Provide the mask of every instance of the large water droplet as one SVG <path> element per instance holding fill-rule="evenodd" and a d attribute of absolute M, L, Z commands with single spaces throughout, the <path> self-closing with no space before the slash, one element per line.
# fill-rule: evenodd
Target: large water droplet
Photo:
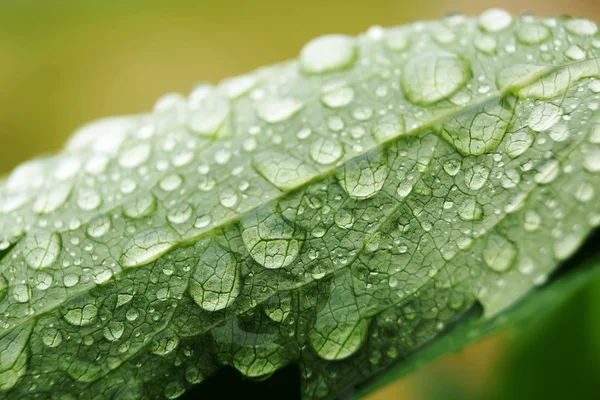
<path fill-rule="evenodd" d="M 595 35 L 598 30 L 598 28 L 596 24 L 590 20 L 578 18 L 574 18 L 566 21 L 564 24 L 565 29 L 569 32 L 576 35 L 583 36 L 591 36 Z"/>
<path fill-rule="evenodd" d="M 109 321 L 103 329 L 103 336 L 109 341 L 115 341 L 121 338 L 124 332 L 125 327 L 123 322 L 119 321 Z"/>
<path fill-rule="evenodd" d="M 483 212 L 481 205 L 474 199 L 467 199 L 460 205 L 458 210 L 459 216 L 462 220 L 467 221 L 480 220 L 482 216 Z"/>
<path fill-rule="evenodd" d="M 23 252 L 27 265 L 32 268 L 37 269 L 49 267 L 55 263 L 61 251 L 62 242 L 61 237 L 58 233 L 52 233 L 44 231 L 35 232 L 26 238 Z"/>
<path fill-rule="evenodd" d="M 532 24 L 526 24 L 520 27 L 515 33 L 518 40 L 522 43 L 528 45 L 535 45 L 540 43 L 544 41 L 549 38 L 550 34 L 550 30 L 546 27 L 542 25 L 536 24 L 530 23 Z"/>
<path fill-rule="evenodd" d="M 42 341 L 46 347 L 53 348 L 59 346 L 63 340 L 63 336 L 60 330 L 53 327 L 49 327 L 44 329 L 41 333 L 42 337 Z"/>
<path fill-rule="evenodd" d="M 306 73 L 315 74 L 319 74 L 337 70 L 347 68 L 353 64 L 357 57 L 357 47 L 354 38 L 343 35 L 327 35 L 315 39 L 305 45 L 301 52 L 299 61 L 301 70 Z"/>
<path fill-rule="evenodd" d="M 160 228 L 146 230 L 139 233 L 135 236 L 126 244 L 122 255 L 120 259 L 120 263 L 124 268 L 139 267 L 155 260 L 178 244 L 180 239 L 178 235 L 170 229 Z"/>
<path fill-rule="evenodd" d="M 296 158 L 291 155 L 272 151 L 266 151 L 256 155 L 253 159 L 253 166 L 259 173 L 273 185 L 282 190 L 289 190 L 299 186 L 315 176 L 316 172 L 312 167 L 301 160 Z"/>
<path fill-rule="evenodd" d="M 309 336 L 312 346 L 320 357 L 326 360 L 342 360 L 354 354 L 362 345 L 366 340 L 369 324 L 369 320 L 361 319 L 357 321 L 338 321 L 337 326 L 326 336 L 316 328 L 310 329 Z"/>
<path fill-rule="evenodd" d="M 455 93 L 467 83 L 472 78 L 472 73 L 468 64 L 456 54 L 442 51 L 436 52 L 425 52 L 411 59 L 405 66 L 401 79 L 403 91 L 408 100 L 415 104 L 426 106 L 432 104 L 449 97 Z"/>
<path fill-rule="evenodd" d="M 374 196 L 383 186 L 389 171 L 387 160 L 384 152 L 378 151 L 350 161 L 338 172 L 337 177 L 340 184 L 349 196 L 360 199 L 365 199 Z"/>
<path fill-rule="evenodd" d="M 547 131 L 558 122 L 563 112 L 561 108 L 551 103 L 540 103 L 535 106 L 530 115 L 527 121 L 528 126 L 534 131 L 539 132 Z"/>
<path fill-rule="evenodd" d="M 301 102 L 292 98 L 280 98 L 278 99 L 271 99 L 260 103 L 257 107 L 257 115 L 263 120 L 268 123 L 278 123 L 287 120 L 300 111 L 303 106 Z"/>
<path fill-rule="evenodd" d="M 215 244 L 211 244 L 202 254 L 194 272 L 189 282 L 189 288 L 190 294 L 194 300 L 199 306 L 208 311 L 215 311 L 223 309 L 230 305 L 236 298 L 240 291 L 241 285 L 240 273 L 234 255 Z"/>
<path fill-rule="evenodd" d="M 477 164 L 467 169 L 466 168 L 464 179 L 465 179 L 465 183 L 469 189 L 474 190 L 478 190 L 482 188 L 487 181 L 490 171 L 485 165 Z"/>
<path fill-rule="evenodd" d="M 320 98 L 322 103 L 326 106 L 332 108 L 338 108 L 346 106 L 351 103 L 354 97 L 354 90 L 350 87 L 343 83 L 339 83 L 334 85 L 326 87 L 322 90 L 321 96 Z"/>
<path fill-rule="evenodd" d="M 462 113 L 445 124 L 442 130 L 442 136 L 449 142 L 454 145 L 459 152 L 464 155 L 477 156 L 495 150 L 502 140 L 507 129 L 510 120 L 512 116 L 512 112 L 506 109 L 500 103 L 489 103 L 477 109 Z"/>
<path fill-rule="evenodd" d="M 124 150 L 119 154 L 118 161 L 119 165 L 124 168 L 134 168 L 140 165 L 148 159 L 150 155 L 151 149 L 150 144 L 146 143 L 140 143 Z"/>
<path fill-rule="evenodd" d="M 343 154 L 343 150 L 342 146 L 339 142 L 329 139 L 323 138 L 319 138 L 311 144 L 309 153 L 312 160 L 320 164 L 326 165 L 331 164 L 337 161 L 341 158 Z"/>
<path fill-rule="evenodd" d="M 284 267 L 293 262 L 298 256 L 302 242 L 304 238 L 304 233 L 300 231 L 293 225 L 282 218 L 275 210 L 266 207 L 262 207 L 243 219 L 240 223 L 242 239 L 248 251 L 254 260 L 266 268 L 271 269 L 276 269 Z"/>
<path fill-rule="evenodd" d="M 512 22 L 512 16 L 507 12 L 503 10 L 499 9 L 492 8 L 483 12 L 479 17 L 479 26 L 484 30 L 490 32 L 498 32 L 503 30 L 507 28 Z"/>
<path fill-rule="evenodd" d="M 72 325 L 79 326 L 85 326 L 89 325 L 94 322 L 98 314 L 98 309 L 96 305 L 92 304 L 83 304 L 79 303 L 74 305 L 68 309 L 63 313 L 63 317 L 66 321 Z"/>
<path fill-rule="evenodd" d="M 77 204 L 81 209 L 86 210 L 93 210 L 98 208 L 102 202 L 100 195 L 95 189 L 91 188 L 84 188 L 80 189 L 77 197 Z"/>
<path fill-rule="evenodd" d="M 485 262 L 489 268 L 496 272 L 503 272 L 508 270 L 515 261 L 517 254 L 517 249 L 514 243 L 511 242 L 503 236 L 497 234 L 493 234 L 488 237 L 483 250 L 483 257 Z"/>
<path fill-rule="evenodd" d="M 372 134 L 375 140 L 380 143 L 384 142 L 388 140 L 396 137 L 405 133 L 405 123 L 402 117 L 398 115 L 389 114 L 385 117 L 379 121 L 373 130 Z"/>
<path fill-rule="evenodd" d="M 153 213 L 156 209 L 156 198 L 151 194 L 147 194 L 137 198 L 134 201 L 129 203 L 124 206 L 123 211 L 126 216 L 130 218 L 141 218 L 149 215 Z"/>
<path fill-rule="evenodd" d="M 174 351 L 178 347 L 180 340 L 177 334 L 170 329 L 165 329 L 157 334 L 153 339 L 150 347 L 150 351 L 154 354 L 159 355 L 166 355 Z"/>
<path fill-rule="evenodd" d="M 188 121 L 189 128 L 195 133 L 204 137 L 213 137 L 220 136 L 219 132 L 224 128 L 225 122 L 230 112 L 230 106 L 228 101 L 220 97 L 216 97 L 210 96 L 199 102 L 196 109 L 191 112 Z"/>
<path fill-rule="evenodd" d="M 72 183 L 62 183 L 54 186 L 41 193 L 37 197 L 33 204 L 33 211 L 40 214 L 47 214 L 53 212 L 65 203 L 72 189 Z"/>

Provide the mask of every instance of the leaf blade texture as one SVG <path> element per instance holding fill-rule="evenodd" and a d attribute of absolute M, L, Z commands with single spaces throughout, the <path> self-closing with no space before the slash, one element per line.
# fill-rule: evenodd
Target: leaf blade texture
<path fill-rule="evenodd" d="M 459 16 L 383 30 L 376 27 L 358 38 L 333 34 L 313 40 L 302 49 L 299 59 L 227 80 L 216 86 L 199 85 L 186 97 L 170 93 L 157 101 L 153 113 L 105 119 L 85 126 L 74 135 L 60 154 L 31 161 L 17 168 L 0 186 L 0 345 L 7 355 L 0 358 L 0 396 L 10 398 L 80 395 L 86 398 L 176 398 L 226 364 L 253 378 L 263 377 L 290 363 L 301 363 L 305 398 L 333 398 L 436 339 L 479 302 L 488 319 L 515 303 L 566 260 L 600 222 L 600 205 L 595 196 L 600 187 L 600 41 L 595 23 L 582 19 L 515 18 L 500 10 L 489 10 L 476 19 Z"/>

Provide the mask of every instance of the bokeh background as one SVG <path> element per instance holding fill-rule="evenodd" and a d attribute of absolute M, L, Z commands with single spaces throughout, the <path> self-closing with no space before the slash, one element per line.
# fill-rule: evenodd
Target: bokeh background
<path fill-rule="evenodd" d="M 259 66 L 295 57 L 305 42 L 323 33 L 360 33 L 372 25 L 392 26 L 417 20 L 437 18 L 453 10 L 475 15 L 490 7 L 502 7 L 514 13 L 527 12 L 545 16 L 568 14 L 600 21 L 600 0 L 438 0 L 402 1 L 398 0 L 338 1 L 312 0 L 289 1 L 273 0 L 106 0 L 102 1 L 56 0 L 0 0 L 0 175 L 8 172 L 19 163 L 38 154 L 59 150 L 67 137 L 81 124 L 108 115 L 136 113 L 150 109 L 159 95 L 172 91 L 185 93 L 199 81 L 217 82 L 225 77 L 244 73 Z M 458 353 L 445 356 L 410 375 L 370 395 L 369 400 L 400 399 L 507 399 L 600 398 L 600 282 L 593 282 L 556 310 L 547 310 L 547 316 L 526 329 L 509 329 L 472 344 Z"/>

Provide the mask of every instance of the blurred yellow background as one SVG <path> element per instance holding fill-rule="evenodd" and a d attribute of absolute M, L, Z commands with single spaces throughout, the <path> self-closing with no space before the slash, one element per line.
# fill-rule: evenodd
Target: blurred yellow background
<path fill-rule="evenodd" d="M 107 115 L 135 113 L 150 109 L 159 95 L 172 91 L 186 92 L 199 81 L 217 82 L 225 77 L 246 72 L 259 66 L 295 57 L 304 43 L 320 34 L 337 32 L 356 34 L 375 24 L 386 26 L 401 24 L 415 20 L 439 18 L 445 13 L 458 10 L 468 14 L 477 14 L 490 7 L 499 5 L 512 12 L 532 11 L 535 15 L 552 16 L 567 14 L 600 20 L 600 0 L 506 0 L 502 2 L 483 0 L 426 0 L 406 2 L 396 0 L 344 1 L 303 0 L 299 1 L 253 0 L 85 1 L 65 0 L 43 1 L 0 1 L 0 176 L 21 162 L 40 153 L 59 150 L 66 138 L 82 123 Z M 513 341 L 513 335 L 505 332 L 472 345 L 459 354 L 445 356 L 427 367 L 369 397 L 369 400 L 443 398 L 483 398 L 487 390 L 497 383 L 496 373 Z M 431 387 L 455 387 L 459 395 L 431 397 Z"/>

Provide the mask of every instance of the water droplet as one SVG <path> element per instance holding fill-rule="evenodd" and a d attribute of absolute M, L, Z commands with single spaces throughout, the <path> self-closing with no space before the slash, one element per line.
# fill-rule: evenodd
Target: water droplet
<path fill-rule="evenodd" d="M 120 259 L 120 264 L 125 268 L 138 267 L 149 263 L 155 260 L 177 245 L 180 239 L 178 235 L 171 230 L 163 228 L 149 229 L 139 233 L 131 239 L 126 245 L 124 249 L 123 254 Z"/>
<path fill-rule="evenodd" d="M 482 188 L 487 181 L 490 173 L 490 170 L 483 165 L 477 164 L 469 168 L 465 172 L 465 183 L 469 189 L 474 190 L 478 190 Z"/>
<path fill-rule="evenodd" d="M 515 33 L 518 40 L 522 43 L 526 45 L 535 45 L 540 43 L 546 40 L 550 37 L 550 30 L 546 27 L 542 25 L 529 23 L 521 26 Z"/>
<path fill-rule="evenodd" d="M 298 256 L 305 233 L 299 231 L 296 227 L 282 218 L 276 211 L 269 208 L 264 207 L 258 209 L 250 215 L 242 219 L 240 223 L 242 239 L 252 258 L 261 265 L 269 269 L 276 269 L 284 267 L 292 263 Z"/>
<path fill-rule="evenodd" d="M 402 181 L 399 185 L 397 189 L 397 194 L 402 198 L 406 197 L 412 192 L 413 188 L 413 186 L 411 182 L 407 181 Z"/>
<path fill-rule="evenodd" d="M 87 231 L 88 235 L 94 238 L 98 238 L 106 234 L 111 227 L 111 220 L 106 216 L 102 216 L 94 219 L 88 224 Z"/>
<path fill-rule="evenodd" d="M 133 168 L 137 167 L 143 163 L 149 158 L 151 151 L 151 146 L 147 143 L 140 143 L 124 150 L 119 154 L 118 161 L 119 165 L 124 168 Z"/>
<path fill-rule="evenodd" d="M 272 320 L 280 323 L 285 321 L 288 317 L 291 311 L 292 303 L 292 298 L 288 295 L 280 295 L 272 297 L 267 301 L 263 307 L 265 314 Z"/>
<path fill-rule="evenodd" d="M 534 137 L 528 129 L 526 129 L 511 133 L 510 132 L 508 139 L 506 148 L 506 152 L 509 157 L 514 158 L 519 156 L 529 149 L 533 143 Z"/>
<path fill-rule="evenodd" d="M 344 84 L 336 84 L 336 85 L 327 87 L 323 89 L 322 93 L 320 98 L 322 103 L 326 106 L 332 108 L 338 108 L 346 106 L 351 103 L 354 97 L 354 90 L 350 87 Z"/>
<path fill-rule="evenodd" d="M 188 123 L 190 130 L 200 136 L 205 137 L 215 137 L 219 136 L 221 130 L 225 129 L 227 124 L 225 123 L 230 112 L 230 107 L 229 103 L 226 99 L 216 96 L 208 96 L 201 100 L 200 100 L 194 111 L 190 113 Z M 222 134 L 226 136 L 226 132 Z"/>
<path fill-rule="evenodd" d="M 211 222 L 211 218 L 210 215 L 206 215 L 199 217 L 195 220 L 194 227 L 200 229 L 207 227 L 210 223 Z"/>
<path fill-rule="evenodd" d="M 372 134 L 374 138 L 377 142 L 381 143 L 401 135 L 405 133 L 405 123 L 402 117 L 397 115 L 388 115 L 381 120 L 377 124 L 373 130 Z"/>
<path fill-rule="evenodd" d="M 510 242 L 503 236 L 493 234 L 488 237 L 483 250 L 483 258 L 488 267 L 494 271 L 499 273 L 507 271 L 515 261 L 517 254 L 517 249 L 514 243 Z"/>
<path fill-rule="evenodd" d="M 239 198 L 238 194 L 235 190 L 230 188 L 226 188 L 220 193 L 219 200 L 220 204 L 224 207 L 232 209 L 233 208 L 237 205 Z"/>
<path fill-rule="evenodd" d="M 459 216 L 462 220 L 467 221 L 480 220 L 482 216 L 483 212 L 481 205 L 474 199 L 466 199 L 461 205 L 458 210 Z"/>
<path fill-rule="evenodd" d="M 109 341 L 115 341 L 121 338 L 124 332 L 124 326 L 123 322 L 117 321 L 109 321 L 103 329 L 103 336 Z"/>
<path fill-rule="evenodd" d="M 475 47 L 481 52 L 485 54 L 491 55 L 496 53 L 497 45 L 496 40 L 492 37 L 488 35 L 481 35 L 476 38 L 474 42 Z"/>
<path fill-rule="evenodd" d="M 33 211 L 40 214 L 48 214 L 54 211 L 63 205 L 71 192 L 72 187 L 72 183 L 60 183 L 44 191 L 38 195 L 33 204 Z"/>
<path fill-rule="evenodd" d="M 453 145 L 463 155 L 477 156 L 495 150 L 502 140 L 506 132 L 510 120 L 512 116 L 512 112 L 503 107 L 500 103 L 488 103 L 469 112 L 465 112 L 460 114 L 444 124 L 441 134 L 443 138 Z"/>
<path fill-rule="evenodd" d="M 79 191 L 77 199 L 77 205 L 83 210 L 93 210 L 98 208 L 102 202 L 100 195 L 95 189 L 89 188 L 84 188 Z"/>
<path fill-rule="evenodd" d="M 271 99 L 261 103 L 257 107 L 257 115 L 263 120 L 268 123 L 278 123 L 289 119 L 301 110 L 304 104 L 292 98 L 281 98 L 279 99 Z"/>
<path fill-rule="evenodd" d="M 137 198 L 132 202 L 125 205 L 123 209 L 124 215 L 128 217 L 133 219 L 140 218 L 150 215 L 156 210 L 156 198 L 150 194 L 146 194 L 148 195 L 143 195 Z"/>
<path fill-rule="evenodd" d="M 62 240 L 60 235 L 57 233 L 52 233 L 44 231 L 39 231 L 32 234 L 25 239 L 25 244 L 23 252 L 27 265 L 34 269 L 46 268 L 54 264 L 58 258 L 61 251 Z"/>
<path fill-rule="evenodd" d="M 193 209 L 189 204 L 183 203 L 169 209 L 167 216 L 167 218 L 171 223 L 176 224 L 182 224 L 188 221 L 192 214 Z"/>
<path fill-rule="evenodd" d="M 26 303 L 30 301 L 31 295 L 31 290 L 29 286 L 23 284 L 19 284 L 14 287 L 13 292 L 13 296 L 14 300 L 20 303 Z"/>
<path fill-rule="evenodd" d="M 553 249 L 554 257 L 560 260 L 565 260 L 569 258 L 580 246 L 584 238 L 584 235 L 572 233 L 570 233 L 558 239 L 554 244 Z"/>
<path fill-rule="evenodd" d="M 85 326 L 89 325 L 94 322 L 98 314 L 98 308 L 93 304 L 79 304 L 79 306 L 75 305 L 75 306 L 67 310 L 63 313 L 63 317 L 69 324 L 77 326 Z"/>
<path fill-rule="evenodd" d="M 183 181 L 183 178 L 178 174 L 171 174 L 162 178 L 159 183 L 159 187 L 163 190 L 169 192 L 167 191 L 172 191 L 178 189 L 181 185 Z"/>
<path fill-rule="evenodd" d="M 582 60 L 586 58 L 586 54 L 584 50 L 580 47 L 576 45 L 571 45 L 564 53 L 566 57 L 572 60 L 578 61 Z"/>
<path fill-rule="evenodd" d="M 596 24 L 590 20 L 578 18 L 574 18 L 566 21 L 564 24 L 565 29 L 570 33 L 575 35 L 584 36 L 591 36 L 595 35 L 598 30 L 598 28 Z"/>
<path fill-rule="evenodd" d="M 534 181 L 539 184 L 547 184 L 555 180 L 560 170 L 560 166 L 558 161 L 554 160 L 549 160 L 542 165 L 534 177 Z"/>
<path fill-rule="evenodd" d="M 343 229 L 351 229 L 354 223 L 354 217 L 351 211 L 344 209 L 340 209 L 342 210 L 337 211 L 334 216 L 334 221 L 337 226 Z"/>
<path fill-rule="evenodd" d="M 310 147 L 310 156 L 312 160 L 320 164 L 326 165 L 331 164 L 337 161 L 341 158 L 343 154 L 343 150 L 342 146 L 339 142 L 324 138 L 319 138 L 313 142 Z"/>
<path fill-rule="evenodd" d="M 594 188 L 590 183 L 586 182 L 581 182 L 578 187 L 574 193 L 574 197 L 579 201 L 583 203 L 587 202 L 593 199 L 595 194 L 595 192 Z"/>
<path fill-rule="evenodd" d="M 584 168 L 590 172 L 600 172 L 600 146 L 596 145 L 595 146 L 591 146 L 583 148 L 583 164 Z"/>
<path fill-rule="evenodd" d="M 305 45 L 301 52 L 299 61 L 301 70 L 310 74 L 320 74 L 350 67 L 356 60 L 358 53 L 356 44 L 354 38 L 343 35 L 326 35 L 315 39 Z"/>
<path fill-rule="evenodd" d="M 342 360 L 354 354 L 362 345 L 366 340 L 370 321 L 362 319 L 357 321 L 338 322 L 334 328 L 329 328 L 331 331 L 327 336 L 320 332 L 321 327 L 318 319 L 316 325 L 309 332 L 309 338 L 313 347 L 319 356 L 326 360 Z"/>
<path fill-rule="evenodd" d="M 374 196 L 383 186 L 388 174 L 389 170 L 387 158 L 383 152 L 378 151 L 350 161 L 337 173 L 337 177 L 340 184 L 349 196 L 358 199 L 365 199 Z"/>
<path fill-rule="evenodd" d="M 273 185 L 282 190 L 289 190 L 299 186 L 307 181 L 316 175 L 316 171 L 309 165 L 291 155 L 272 151 L 265 151 L 255 156 L 253 160 L 254 168 L 266 179 Z"/>
<path fill-rule="evenodd" d="M 42 341 L 44 345 L 50 348 L 53 348 L 58 346 L 62 343 L 63 339 L 63 335 L 62 335 L 61 331 L 56 328 L 52 327 L 48 327 L 41 332 L 42 336 Z"/>
<path fill-rule="evenodd" d="M 216 244 L 211 244 L 203 253 L 190 280 L 189 288 L 190 294 L 194 300 L 199 306 L 208 311 L 215 311 L 223 309 L 230 305 L 236 298 L 240 291 L 241 285 L 239 270 L 235 258 L 231 253 L 226 251 Z"/>
<path fill-rule="evenodd" d="M 442 51 L 436 52 L 425 52 L 411 59 L 406 65 L 401 78 L 403 91 L 408 100 L 415 104 L 423 106 L 430 105 L 449 97 L 455 93 L 467 83 L 472 78 L 472 73 L 468 64 L 456 54 Z"/>
<path fill-rule="evenodd" d="M 521 87 L 529 83 L 530 80 L 541 74 L 545 69 L 545 67 L 531 64 L 515 64 L 501 70 L 496 79 L 496 84 L 499 90 L 506 91 L 509 89 Z"/>
<path fill-rule="evenodd" d="M 408 36 L 404 30 L 400 29 L 391 29 L 386 32 L 385 43 L 386 47 L 391 50 L 397 52 L 401 52 L 407 49 L 409 45 L 409 41 Z"/>
<path fill-rule="evenodd" d="M 559 121 L 563 112 L 561 108 L 550 103 L 540 103 L 534 107 L 527 121 L 528 126 L 535 132 L 540 132 L 547 131 Z"/>
<path fill-rule="evenodd" d="M 503 30 L 510 26 L 512 22 L 512 16 L 507 12 L 503 10 L 499 9 L 492 8 L 483 12 L 479 17 L 479 26 L 484 30 L 490 32 L 498 32 Z"/>
<path fill-rule="evenodd" d="M 159 355 L 166 355 L 172 352 L 178 347 L 180 340 L 176 333 L 169 329 L 165 329 L 157 334 L 153 339 L 152 343 L 150 347 L 150 351 L 154 354 Z"/>

